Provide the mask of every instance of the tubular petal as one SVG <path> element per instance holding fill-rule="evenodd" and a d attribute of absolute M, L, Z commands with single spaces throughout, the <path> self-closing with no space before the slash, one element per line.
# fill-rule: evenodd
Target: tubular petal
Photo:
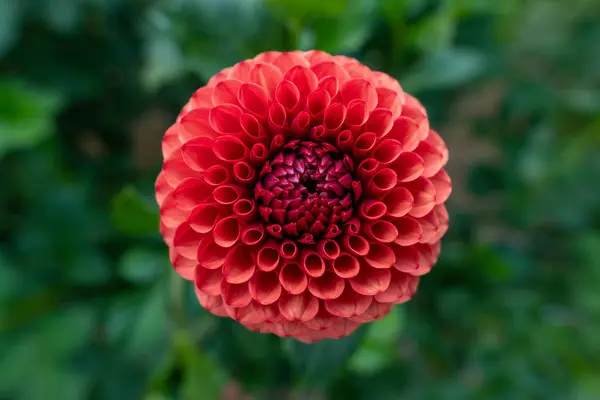
<path fill-rule="evenodd" d="M 231 247 L 239 240 L 240 234 L 240 224 L 238 219 L 235 215 L 221 219 L 214 225 L 213 234 L 215 243 L 222 247 Z"/>
<path fill-rule="evenodd" d="M 299 321 L 304 322 L 313 319 L 317 314 L 319 310 L 319 302 L 317 298 L 306 292 L 304 293 L 295 295 L 293 294 L 283 294 L 279 302 L 279 310 L 286 319 L 290 321 Z"/>
<path fill-rule="evenodd" d="M 318 298 L 325 300 L 330 299 L 334 299 L 340 296 L 344 290 L 345 282 L 342 278 L 327 270 L 321 277 L 315 278 L 309 278 L 308 287 L 309 292 Z"/>
<path fill-rule="evenodd" d="M 340 277 L 346 279 L 355 277 L 360 272 L 360 266 L 359 262 L 357 258 L 347 253 L 343 253 L 337 258 L 333 262 L 333 271 Z"/>
<path fill-rule="evenodd" d="M 320 255 L 310 250 L 306 250 L 308 251 L 303 252 L 301 259 L 301 264 L 304 272 L 311 277 L 318 277 L 322 276 L 325 272 L 326 266 L 324 261 Z"/>
<path fill-rule="evenodd" d="M 267 272 L 258 270 L 252 277 L 248 285 L 249 291 L 253 299 L 261 305 L 268 305 L 277 301 L 280 297 L 282 292 L 282 288 L 277 275 L 275 272 Z"/>
<path fill-rule="evenodd" d="M 382 200 L 386 207 L 387 214 L 393 217 L 401 217 L 406 215 L 412 208 L 414 204 L 414 199 L 410 191 L 403 187 L 395 187 L 386 194 Z"/>
<path fill-rule="evenodd" d="M 308 283 L 308 278 L 302 270 L 299 265 L 293 262 L 287 262 L 282 268 L 279 274 L 279 281 L 283 287 L 288 293 L 293 294 L 299 294 L 305 291 L 307 287 Z"/>
<path fill-rule="evenodd" d="M 389 268 L 396 262 L 395 255 L 391 248 L 387 245 L 382 243 L 371 243 L 369 252 L 366 256 L 365 259 L 368 264 L 374 268 L 378 268 L 382 269 Z"/>
<path fill-rule="evenodd" d="M 224 303 L 232 307 L 240 308 L 249 305 L 252 300 L 252 297 L 249 290 L 247 282 L 239 284 L 234 284 L 228 283 L 225 279 L 221 283 L 221 293 Z"/>
<path fill-rule="evenodd" d="M 398 231 L 398 236 L 394 242 L 402 246 L 408 246 L 412 245 L 416 243 L 421 239 L 422 235 L 422 230 L 420 225 L 415 218 L 408 216 L 406 216 L 390 221 L 394 224 Z"/>
<path fill-rule="evenodd" d="M 247 281 L 255 274 L 255 254 L 249 246 L 239 245 L 229 251 L 223 263 L 223 276 L 226 281 L 233 284 L 239 284 Z"/>
<path fill-rule="evenodd" d="M 221 288 L 220 288 L 222 277 L 221 269 L 216 269 L 212 270 L 201 267 L 197 267 L 195 271 L 194 281 L 197 289 L 209 295 L 214 296 L 219 296 L 221 293 Z"/>
<path fill-rule="evenodd" d="M 367 266 L 362 266 L 358 275 L 349 280 L 350 285 L 355 292 L 364 296 L 373 296 L 386 290 L 391 282 L 391 269 L 380 269 Z"/>
<path fill-rule="evenodd" d="M 345 289 L 341 295 L 333 299 L 327 300 L 324 303 L 325 308 L 333 315 L 345 318 L 349 318 L 364 313 L 368 308 L 373 300 L 373 296 L 364 296 L 354 291 L 350 285 L 346 285 Z"/>

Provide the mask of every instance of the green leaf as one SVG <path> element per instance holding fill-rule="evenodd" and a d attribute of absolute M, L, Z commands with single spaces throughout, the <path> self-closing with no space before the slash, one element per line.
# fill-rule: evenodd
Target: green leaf
<path fill-rule="evenodd" d="M 359 373 L 371 373 L 379 371 L 395 361 L 397 352 L 396 347 L 399 335 L 403 328 L 404 322 L 404 315 L 403 310 L 399 307 L 395 307 L 385 318 L 371 323 L 367 334 L 360 348 L 353 356 L 350 361 L 350 369 Z"/>
<path fill-rule="evenodd" d="M 62 104 L 62 98 L 56 93 L 37 88 L 31 87 L 20 81 L 0 81 L 0 158 L 5 154 L 10 151 L 34 146 L 48 137 L 53 133 L 56 115 Z"/>
<path fill-rule="evenodd" d="M 464 49 L 455 49 L 438 52 L 427 57 L 416 66 L 413 71 L 402 79 L 403 86 L 410 92 L 434 89 L 447 89 L 456 87 L 464 84 L 478 77 L 484 72 L 486 65 L 486 58 L 480 53 Z"/>
<path fill-rule="evenodd" d="M 128 250 L 122 257 L 119 264 L 119 272 L 122 277 L 136 283 L 149 283 L 155 280 L 161 271 L 167 264 L 168 260 L 163 253 L 156 252 L 143 247 L 135 247 Z"/>
<path fill-rule="evenodd" d="M 4 53 L 10 49 L 18 37 L 20 32 L 19 31 L 21 20 L 22 10 L 21 6 L 23 3 L 15 1 L 2 1 L 0 4 L 0 59 L 4 54 Z"/>
<path fill-rule="evenodd" d="M 343 12 L 349 8 L 349 0 L 330 0 L 326 1 L 318 0 L 266 0 L 266 4 L 277 11 L 281 11 L 286 17 L 294 19 L 301 19 L 307 16 L 320 16 L 324 15 L 335 16 Z"/>
<path fill-rule="evenodd" d="M 152 234 L 158 232 L 159 220 L 159 215 L 155 208 L 145 199 L 141 195 L 133 186 L 126 186 L 113 200 L 111 214 L 113 223 L 116 229 L 122 233 L 129 236 L 143 236 Z"/>
<path fill-rule="evenodd" d="M 194 400 L 199 399 L 216 400 L 221 398 L 222 389 L 226 382 L 226 375 L 220 366 L 211 358 L 194 345 L 187 332 L 181 331 L 176 334 L 174 339 L 176 348 L 180 358 L 183 360 L 184 372 L 181 394 L 182 400 Z"/>
<path fill-rule="evenodd" d="M 448 49 L 451 46 L 454 39 L 456 28 L 456 21 L 454 15 L 446 9 L 442 9 L 441 11 L 421 21 L 411 33 L 410 41 L 426 54 L 438 52 Z"/>
<path fill-rule="evenodd" d="M 285 339 L 283 342 L 283 348 L 288 356 L 293 369 L 294 377 L 300 386 L 314 387 L 315 386 L 324 386 L 333 377 L 339 373 L 342 368 L 359 347 L 367 331 L 367 325 L 362 326 L 350 336 L 339 339 L 330 339 L 311 344 L 305 344 L 292 339 Z"/>

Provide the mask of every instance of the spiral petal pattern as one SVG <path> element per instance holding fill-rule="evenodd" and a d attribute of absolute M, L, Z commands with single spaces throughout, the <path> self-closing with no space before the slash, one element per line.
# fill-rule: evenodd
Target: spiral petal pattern
<path fill-rule="evenodd" d="M 373 71 L 352 58 L 315 51 L 286 53 L 266 52 L 219 72 L 194 93 L 162 140 L 163 167 L 156 181 L 156 197 L 161 213 L 160 230 L 169 248 L 172 265 L 182 278 L 193 281 L 200 305 L 215 315 L 235 319 L 249 329 L 310 342 L 349 335 L 362 324 L 384 317 L 394 305 L 408 301 L 417 289 L 420 276 L 429 272 L 439 256 L 441 239 L 448 228 L 448 214 L 444 204 L 452 190 L 451 180 L 443 168 L 448 160 L 448 151 L 441 137 L 430 128 L 425 108 L 413 97 L 403 91 L 399 83 L 385 73 Z"/>

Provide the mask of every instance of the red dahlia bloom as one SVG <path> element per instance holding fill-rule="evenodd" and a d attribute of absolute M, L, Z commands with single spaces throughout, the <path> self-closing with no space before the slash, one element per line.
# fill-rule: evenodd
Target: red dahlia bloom
<path fill-rule="evenodd" d="M 444 204 L 451 191 L 451 182 L 443 168 L 449 155 L 442 138 L 429 127 L 426 111 L 417 100 L 404 92 L 398 82 L 384 73 L 373 71 L 352 58 L 313 51 L 305 52 L 267 52 L 227 68 L 212 77 L 206 86 L 197 90 L 163 138 L 164 166 L 156 181 L 156 195 L 161 212 L 161 231 L 170 250 L 171 261 L 179 275 L 194 282 L 197 296 L 203 308 L 219 316 L 229 316 L 252 330 L 293 337 L 306 342 L 349 335 L 361 324 L 384 317 L 394 305 L 409 300 L 416 291 L 419 277 L 429 271 L 439 256 L 440 240 L 448 228 L 448 215 Z"/>

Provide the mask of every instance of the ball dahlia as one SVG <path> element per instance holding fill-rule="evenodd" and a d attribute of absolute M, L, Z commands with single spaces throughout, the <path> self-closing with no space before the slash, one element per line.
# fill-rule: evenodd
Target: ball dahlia
<path fill-rule="evenodd" d="M 161 216 L 160 230 L 169 249 L 173 267 L 184 278 L 193 282 L 200 305 L 215 315 L 233 318 L 251 330 L 293 337 L 305 342 L 347 336 L 362 324 L 384 317 L 394 305 L 410 300 L 417 288 L 419 277 L 429 271 L 440 253 L 440 240 L 448 228 L 448 215 L 444 204 L 451 191 L 451 182 L 443 168 L 449 157 L 444 141 L 429 126 L 426 110 L 415 98 L 404 92 L 398 82 L 384 73 L 373 71 L 354 59 L 318 51 L 296 52 L 266 52 L 221 71 L 194 93 L 164 137 L 162 145 L 164 164 L 156 182 L 156 194 Z"/>

